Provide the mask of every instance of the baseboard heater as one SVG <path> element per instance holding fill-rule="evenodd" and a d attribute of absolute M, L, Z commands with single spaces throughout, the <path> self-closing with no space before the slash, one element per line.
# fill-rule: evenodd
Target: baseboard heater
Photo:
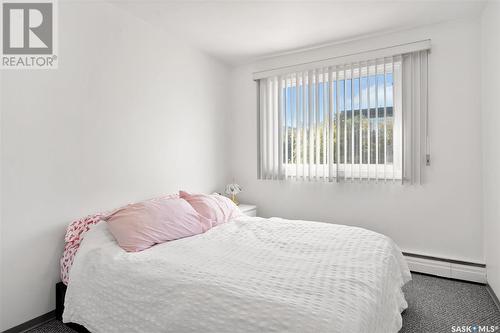
<path fill-rule="evenodd" d="M 449 278 L 468 281 L 485 284 L 487 283 L 486 276 L 486 265 L 482 264 L 456 260 L 435 257 L 405 252 L 402 252 L 405 258 L 411 271 L 414 272 L 429 274 Z"/>

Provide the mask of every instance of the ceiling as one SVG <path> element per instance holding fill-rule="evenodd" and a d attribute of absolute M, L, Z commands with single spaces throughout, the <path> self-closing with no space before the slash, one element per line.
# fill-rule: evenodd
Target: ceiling
<path fill-rule="evenodd" d="M 484 5 L 484 1 L 375 1 L 256 1 L 138 1 L 119 1 L 115 4 L 155 26 L 170 31 L 174 31 L 201 49 L 230 64 L 241 64 L 260 57 L 303 48 L 332 43 L 372 34 L 405 29 L 475 15 L 479 15 Z"/>

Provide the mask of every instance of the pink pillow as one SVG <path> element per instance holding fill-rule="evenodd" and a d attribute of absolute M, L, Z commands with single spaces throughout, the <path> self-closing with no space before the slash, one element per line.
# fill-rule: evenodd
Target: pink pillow
<path fill-rule="evenodd" d="M 191 207 L 187 201 L 179 198 L 160 198 L 128 205 L 102 218 L 108 223 L 108 227 L 120 246 L 125 250 L 129 252 L 135 252 L 144 250 L 156 244 L 202 233 L 211 228 L 212 222 L 199 214 Z"/>
<path fill-rule="evenodd" d="M 180 191 L 179 196 L 189 202 L 190 205 L 202 216 L 212 221 L 213 222 L 213 226 L 228 222 L 232 219 L 242 215 L 242 214 L 238 207 L 227 197 L 217 194 L 208 195 L 204 194 L 191 194 L 184 191 Z"/>
<path fill-rule="evenodd" d="M 76 254 L 79 248 L 80 244 L 91 225 L 97 224 L 104 216 L 112 214 L 114 211 L 106 213 L 99 213 L 87 216 L 71 222 L 67 229 L 65 237 L 65 243 L 63 255 L 60 261 L 61 275 L 62 282 L 67 285 L 69 280 L 69 272 L 72 266 Z M 169 199 L 174 198 L 180 198 L 177 194 L 164 195 L 164 196 L 152 199 L 151 200 Z"/>

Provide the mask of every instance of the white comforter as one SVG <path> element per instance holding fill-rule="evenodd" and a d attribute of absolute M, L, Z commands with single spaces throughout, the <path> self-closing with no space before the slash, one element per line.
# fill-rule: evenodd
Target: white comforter
<path fill-rule="evenodd" d="M 268 219 L 246 217 L 218 226 L 203 234 L 158 245 L 139 253 L 127 253 L 118 246 L 105 223 L 99 223 L 88 232 L 75 259 L 71 272 L 65 302 L 64 322 L 75 322 L 83 325 L 93 333 L 128 332 L 152 333 L 157 332 L 315 332 L 384 333 L 397 332 L 402 326 L 401 311 L 407 307 L 401 288 L 411 277 L 403 256 L 392 240 L 380 234 L 359 228 L 305 221 L 293 221 L 276 218 Z"/>

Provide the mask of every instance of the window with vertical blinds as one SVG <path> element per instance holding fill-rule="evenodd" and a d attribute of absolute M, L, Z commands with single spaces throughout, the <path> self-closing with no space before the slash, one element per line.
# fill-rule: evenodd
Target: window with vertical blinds
<path fill-rule="evenodd" d="M 427 96 L 427 50 L 412 53 L 330 66 L 325 66 L 275 75 L 259 79 L 259 156 L 258 173 L 260 179 L 286 179 L 332 181 L 356 180 L 363 181 L 399 181 L 411 178 L 416 179 L 414 161 L 419 153 L 408 150 L 421 143 L 419 130 L 425 127 L 415 125 L 422 122 L 424 117 L 416 116 L 426 111 Z M 404 168 L 411 168 L 411 176 Z"/>

